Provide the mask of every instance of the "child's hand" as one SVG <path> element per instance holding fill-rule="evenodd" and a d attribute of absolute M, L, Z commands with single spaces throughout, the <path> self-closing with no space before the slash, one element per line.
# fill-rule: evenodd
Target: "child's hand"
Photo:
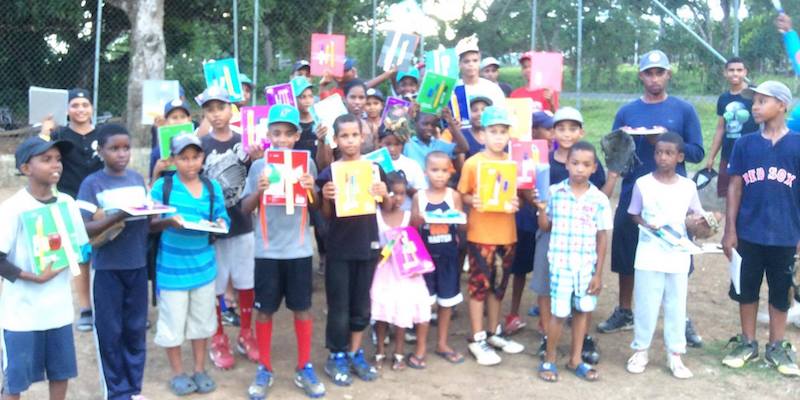
<path fill-rule="evenodd" d="M 545 211 L 547 206 L 547 202 L 535 200 L 534 203 L 535 207 L 536 205 L 537 210 L 544 212 Z"/>
<path fill-rule="evenodd" d="M 330 200 L 334 200 L 336 196 L 336 188 L 334 183 L 332 182 L 327 182 L 322 188 L 322 192 L 323 198 Z"/>
<path fill-rule="evenodd" d="M 217 224 L 224 229 L 227 229 L 227 225 L 224 219 L 222 218 L 218 218 L 216 221 Z"/>
<path fill-rule="evenodd" d="M 259 195 L 264 194 L 262 193 L 266 191 L 269 189 L 270 183 L 269 177 L 265 174 L 261 174 L 259 177 L 257 185 L 257 190 Z"/>
<path fill-rule="evenodd" d="M 56 124 L 52 115 L 50 114 L 42 121 L 41 126 L 40 135 L 49 137 L 54 130 L 56 126 Z"/>
<path fill-rule="evenodd" d="M 553 91 L 549 88 L 545 88 L 542 93 L 544 99 L 548 101 L 551 101 L 553 98 Z"/>
<path fill-rule="evenodd" d="M 515 213 L 518 211 L 519 211 L 520 202 L 519 201 L 519 197 L 515 195 L 516 196 L 513 196 L 510 202 L 512 207 L 509 213 Z"/>
<path fill-rule="evenodd" d="M 781 33 L 786 33 L 792 29 L 792 22 L 790 17 L 784 13 L 778 15 L 775 21 L 776 26 Z"/>
<path fill-rule="evenodd" d="M 726 232 L 723 236 L 722 241 L 723 251 L 728 260 L 731 260 L 732 256 L 732 251 L 737 247 L 738 243 L 738 238 L 736 232 L 729 232 L 726 228 Z"/>
<path fill-rule="evenodd" d="M 59 270 L 52 270 L 53 262 L 49 261 L 42 272 L 34 278 L 33 277 L 33 282 L 40 284 L 46 283 L 59 274 L 67 268 L 63 268 Z"/>
<path fill-rule="evenodd" d="M 472 207 L 477 210 L 480 211 L 482 210 L 482 205 L 480 199 L 480 197 L 476 195 L 473 195 L 472 198 Z"/>
<path fill-rule="evenodd" d="M 376 182 L 371 185 L 370 190 L 370 194 L 374 196 L 385 197 L 388 193 L 386 185 L 384 182 Z"/>
<path fill-rule="evenodd" d="M 325 141 L 325 138 L 328 132 L 328 128 L 325 125 L 319 124 L 316 129 L 315 133 L 318 141 Z"/>
<path fill-rule="evenodd" d="M 249 144 L 247 151 L 249 158 L 249 160 L 254 161 L 259 159 L 263 157 L 264 155 L 264 150 L 263 146 L 259 143 Z"/>
<path fill-rule="evenodd" d="M 314 181 L 313 177 L 309 174 L 305 174 L 301 175 L 298 180 L 302 188 L 308 190 L 313 189 Z"/>
<path fill-rule="evenodd" d="M 602 280 L 600 274 L 595 274 L 590 281 L 589 286 L 587 290 L 587 294 L 596 296 L 599 295 L 602 289 Z"/>
<path fill-rule="evenodd" d="M 159 159 L 156 163 L 153 170 L 153 175 L 154 179 L 157 177 L 161 176 L 161 174 L 171 166 L 173 165 L 171 157 L 163 160 Z"/>
<path fill-rule="evenodd" d="M 166 121 L 164 117 L 159 115 L 159 116 L 154 117 L 154 119 L 153 126 L 157 128 L 160 127 L 164 126 L 166 123 Z"/>
<path fill-rule="evenodd" d="M 176 215 L 169 218 L 169 226 L 176 229 L 182 229 L 184 220 L 183 219 L 180 215 Z"/>

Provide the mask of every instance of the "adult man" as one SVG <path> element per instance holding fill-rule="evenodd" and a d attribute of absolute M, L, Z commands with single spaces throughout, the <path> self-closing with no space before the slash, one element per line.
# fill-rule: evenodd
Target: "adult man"
<path fill-rule="evenodd" d="M 681 136 L 685 143 L 685 160 L 694 163 L 700 163 L 704 157 L 701 128 L 698 116 L 693 106 L 685 101 L 667 94 L 667 87 L 671 77 L 671 68 L 666 54 L 659 50 L 653 50 L 641 57 L 639 77 L 644 87 L 644 95 L 639 99 L 625 105 L 618 110 L 612 129 L 615 130 L 623 127 L 642 128 L 662 127 Z M 634 139 L 636 143 L 636 153 L 641 162 L 636 168 L 623 179 L 619 203 L 616 211 L 612 241 L 611 268 L 619 277 L 619 305 L 605 322 L 600 323 L 597 328 L 602 333 L 633 329 L 632 298 L 634 283 L 634 261 L 638 239 L 638 228 L 627 213 L 636 179 L 656 170 L 654 152 L 656 135 L 635 135 Z M 686 328 L 687 344 L 693 347 L 702 347 L 702 339 L 695 333 L 691 322 L 687 320 Z M 685 163 L 680 163 L 677 168 L 679 174 L 686 176 Z"/>
<path fill-rule="evenodd" d="M 460 79 L 457 84 L 465 86 L 467 99 L 479 96 L 484 96 L 489 98 L 495 106 L 505 107 L 505 96 L 499 85 L 480 76 L 480 69 L 481 55 L 478 46 L 478 39 L 474 37 L 468 37 L 459 41 L 456 45 L 455 49 L 459 59 Z"/>
<path fill-rule="evenodd" d="M 532 65 L 532 52 L 526 52 L 521 55 L 519 60 L 521 67 L 521 72 L 525 85 L 512 91 L 509 97 L 514 98 L 531 98 L 534 102 L 534 107 L 535 111 L 544 111 L 548 110 L 553 113 L 559 108 L 559 96 L 558 92 L 554 92 L 548 88 L 529 90 L 528 86 L 529 82 Z"/>

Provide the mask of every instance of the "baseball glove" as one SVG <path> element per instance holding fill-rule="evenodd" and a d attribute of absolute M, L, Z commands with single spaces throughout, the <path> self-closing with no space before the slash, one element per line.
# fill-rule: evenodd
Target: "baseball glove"
<path fill-rule="evenodd" d="M 637 165 L 641 163 L 636 154 L 636 145 L 632 137 L 621 129 L 618 129 L 604 136 L 601 140 L 601 147 L 605 157 L 606 169 L 617 172 L 624 176 L 633 170 Z"/>
<path fill-rule="evenodd" d="M 696 239 L 706 239 L 712 236 L 718 232 L 720 227 L 720 222 L 722 218 L 721 214 L 717 212 L 707 212 L 703 213 L 694 213 L 687 215 L 685 222 L 688 233 L 689 232 L 690 236 Z"/>

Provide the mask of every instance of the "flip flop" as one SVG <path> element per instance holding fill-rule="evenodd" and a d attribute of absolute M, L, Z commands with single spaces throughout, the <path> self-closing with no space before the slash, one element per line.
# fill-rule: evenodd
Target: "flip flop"
<path fill-rule="evenodd" d="M 459 364 L 463 363 L 465 359 L 464 359 L 463 355 L 455 351 L 445 352 L 439 351 L 435 351 L 435 354 L 440 357 L 452 364 Z"/>
<path fill-rule="evenodd" d="M 566 369 L 571 371 L 578 377 L 586 381 L 593 382 L 599 380 L 599 375 L 597 370 L 591 365 L 584 362 L 580 362 L 575 368 L 571 368 L 569 364 L 566 365 Z"/>
<path fill-rule="evenodd" d="M 409 353 L 406 357 L 406 363 L 410 368 L 415 369 L 421 370 L 426 368 L 426 363 L 424 357 L 420 358 L 413 353 Z"/>
<path fill-rule="evenodd" d="M 557 382 L 559 378 L 558 371 L 555 363 L 546 362 L 542 362 L 539 367 L 538 372 L 538 377 L 546 382 L 553 383 Z M 549 376 L 544 373 L 549 373 Z"/>

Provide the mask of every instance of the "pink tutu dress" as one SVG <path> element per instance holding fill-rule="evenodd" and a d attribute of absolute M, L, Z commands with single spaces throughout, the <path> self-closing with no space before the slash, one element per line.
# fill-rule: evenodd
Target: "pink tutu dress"
<path fill-rule="evenodd" d="M 431 306 L 433 302 L 422 275 L 407 277 L 402 276 L 389 257 L 386 262 L 378 265 L 375 272 L 371 290 L 371 315 L 373 320 L 385 322 L 404 328 L 412 328 L 414 324 L 429 322 L 431 318 Z M 379 209 L 376 215 L 380 236 L 380 242 L 383 247 L 387 243 L 386 232 L 391 229 L 384 221 Z M 401 226 L 408 226 L 410 218 L 410 212 L 405 210 Z"/>

